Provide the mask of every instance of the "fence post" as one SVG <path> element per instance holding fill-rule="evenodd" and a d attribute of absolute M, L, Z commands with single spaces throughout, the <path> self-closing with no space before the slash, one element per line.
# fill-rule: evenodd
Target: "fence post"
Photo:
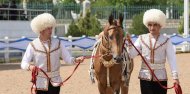
<path fill-rule="evenodd" d="M 22 51 L 22 59 L 24 55 L 26 50 L 26 48 L 25 51 Z M 23 36 L 21 38 L 23 39 L 27 37 Z"/>
<path fill-rule="evenodd" d="M 68 41 L 71 42 L 72 42 L 72 36 L 68 36 Z M 71 47 L 69 50 L 70 54 L 72 51 L 71 50 L 73 47 L 73 45 L 69 46 Z"/>
<path fill-rule="evenodd" d="M 99 35 L 95 35 L 96 42 L 99 38 Z"/>
<path fill-rule="evenodd" d="M 7 36 L 3 39 L 5 39 L 6 46 L 4 55 L 5 59 L 5 63 L 9 63 L 10 62 L 9 53 L 9 38 Z"/>
<path fill-rule="evenodd" d="M 83 50 L 83 54 L 81 55 L 86 56 L 86 52 L 85 54 L 86 50 L 85 49 L 81 49 Z M 87 35 L 82 35 L 83 38 L 87 37 L 85 36 Z"/>

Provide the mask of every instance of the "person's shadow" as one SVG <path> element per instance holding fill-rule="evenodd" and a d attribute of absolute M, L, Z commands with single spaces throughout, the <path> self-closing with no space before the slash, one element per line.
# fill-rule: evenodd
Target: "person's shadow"
<path fill-rule="evenodd" d="M 0 64 L 0 71 L 7 70 L 14 70 L 21 69 L 21 64 L 19 63 L 4 63 Z M 67 64 L 63 63 L 62 65 L 61 63 L 61 67 L 66 66 L 77 66 L 74 64 L 75 65 Z M 82 63 L 81 65 L 83 65 Z"/>
<path fill-rule="evenodd" d="M 21 63 L 15 63 L 9 64 L 11 63 L 7 64 L 3 63 L 4 64 L 0 64 L 0 71 L 7 70 L 14 70 L 21 69 L 20 64 Z"/>

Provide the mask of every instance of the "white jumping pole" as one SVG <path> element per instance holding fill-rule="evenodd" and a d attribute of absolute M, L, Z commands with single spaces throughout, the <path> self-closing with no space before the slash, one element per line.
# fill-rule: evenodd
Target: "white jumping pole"
<path fill-rule="evenodd" d="M 184 38 L 187 38 L 189 35 L 189 0 L 184 0 L 184 34 L 183 32 Z M 182 50 L 184 52 L 189 52 L 190 50 L 190 44 L 189 43 L 185 41 L 184 43 L 183 41 L 183 45 Z"/>
<path fill-rule="evenodd" d="M 188 37 L 189 35 L 189 0 L 184 0 L 184 37 Z"/>

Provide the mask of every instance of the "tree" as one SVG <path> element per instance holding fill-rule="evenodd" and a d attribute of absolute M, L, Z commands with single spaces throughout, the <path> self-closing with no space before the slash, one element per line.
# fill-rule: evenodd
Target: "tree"
<path fill-rule="evenodd" d="M 184 30 L 184 19 L 183 17 L 180 21 L 180 23 L 178 27 L 178 32 L 179 34 L 183 34 Z"/>
<path fill-rule="evenodd" d="M 67 3 L 72 4 L 70 3 L 75 4 L 76 3 L 75 0 L 60 0 L 60 3 Z"/>
<path fill-rule="evenodd" d="M 129 33 L 137 35 L 148 33 L 148 30 L 143 23 L 143 16 L 144 12 L 141 13 L 136 15 L 135 15 L 132 20 L 132 26 L 130 27 L 133 27 L 129 29 Z"/>
<path fill-rule="evenodd" d="M 74 21 L 73 20 L 69 26 L 68 33 L 67 32 L 66 36 L 72 35 L 73 36 L 82 36 L 83 35 L 82 31 L 81 33 L 78 27 Z"/>
<path fill-rule="evenodd" d="M 67 32 L 66 36 L 72 35 L 70 36 L 77 37 L 81 37 L 83 35 L 89 36 L 93 36 L 98 35 L 101 31 L 101 27 L 100 23 L 96 17 L 97 16 L 94 16 L 90 15 L 90 11 L 87 11 L 86 17 L 82 18 L 84 17 L 80 17 L 79 20 L 78 19 L 75 23 L 74 21 L 69 25 L 68 34 Z"/>
<path fill-rule="evenodd" d="M 167 4 L 172 5 L 170 4 L 175 5 L 183 5 L 184 1 L 185 0 L 167 0 Z"/>
<path fill-rule="evenodd" d="M 170 4 L 177 5 L 181 5 L 183 4 L 183 0 L 97 0 L 93 2 L 92 1 L 92 5 L 98 6 L 96 5 L 101 6 L 119 6 L 123 5 L 127 6 L 140 5 L 140 6 L 143 5 L 172 5 Z"/>
<path fill-rule="evenodd" d="M 184 32 L 184 19 L 183 17 L 180 21 L 179 27 L 178 28 L 178 32 L 179 34 L 183 34 Z M 190 16 L 189 18 L 189 23 L 190 21 Z M 189 26 L 190 28 L 190 23 Z"/>

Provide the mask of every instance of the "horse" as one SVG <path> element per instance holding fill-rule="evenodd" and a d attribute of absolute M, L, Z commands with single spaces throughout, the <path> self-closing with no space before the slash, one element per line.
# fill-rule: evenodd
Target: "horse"
<path fill-rule="evenodd" d="M 128 87 L 126 84 L 126 80 L 123 80 L 123 73 L 124 73 L 123 69 L 126 70 L 122 67 L 124 66 L 123 61 L 124 57 L 122 53 L 123 53 L 125 42 L 124 32 L 122 28 L 123 17 L 124 16 L 120 15 L 118 20 L 114 19 L 113 15 L 110 15 L 108 20 L 109 24 L 107 24 L 102 32 L 101 39 L 100 37 L 100 42 L 98 45 L 94 54 L 96 56 L 100 56 L 93 59 L 93 65 L 95 77 L 97 81 L 98 85 L 98 89 L 100 94 L 119 94 L 121 89 L 121 94 L 128 94 Z M 133 71 L 130 71 L 129 74 L 130 77 L 130 73 Z M 126 58 L 129 59 L 131 58 Z"/>

